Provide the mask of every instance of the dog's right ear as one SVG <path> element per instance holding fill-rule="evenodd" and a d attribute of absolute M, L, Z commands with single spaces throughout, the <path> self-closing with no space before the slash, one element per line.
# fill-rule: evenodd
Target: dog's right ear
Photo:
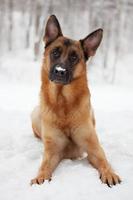
<path fill-rule="evenodd" d="M 43 39 L 45 43 L 45 47 L 46 47 L 52 42 L 60 36 L 61 36 L 63 35 L 61 29 L 60 25 L 55 15 L 51 15 L 48 20 L 46 25 L 44 38 Z"/>

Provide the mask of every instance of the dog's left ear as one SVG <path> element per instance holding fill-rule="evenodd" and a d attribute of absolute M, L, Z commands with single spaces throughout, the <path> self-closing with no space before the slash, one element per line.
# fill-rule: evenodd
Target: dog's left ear
<path fill-rule="evenodd" d="M 45 43 L 45 46 L 47 46 L 56 39 L 60 36 L 61 36 L 63 35 L 61 29 L 60 25 L 55 15 L 51 15 L 48 20 L 46 25 L 44 38 L 43 39 Z"/>
<path fill-rule="evenodd" d="M 94 56 L 97 49 L 100 44 L 100 43 L 102 39 L 103 34 L 103 30 L 101 29 L 99 29 L 95 31 L 90 34 L 85 38 L 81 40 L 80 39 L 81 45 L 82 46 L 84 53 L 86 61 L 90 56 Z"/>

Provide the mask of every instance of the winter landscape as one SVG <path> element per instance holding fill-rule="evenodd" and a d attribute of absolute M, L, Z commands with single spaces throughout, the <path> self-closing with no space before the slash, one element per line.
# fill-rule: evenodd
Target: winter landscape
<path fill-rule="evenodd" d="M 75 200 L 102 200 L 119 200 L 129 200 L 133 198 L 133 117 L 133 55 L 132 57 L 133 41 L 132 36 L 133 26 L 131 21 L 133 18 L 133 5 L 132 1 L 93 1 L 89 0 L 81 1 L 50 1 L 46 0 L 34 1 L 30 0 L 26 1 L 1 0 L 0 5 L 1 27 L 0 34 L 0 134 L 0 200 L 23 200 L 40 200 L 44 199 L 49 200 Z M 104 30 L 104 38 L 102 44 L 94 58 L 88 62 L 88 81 L 91 92 L 91 99 L 95 111 L 98 136 L 110 163 L 116 172 L 122 177 L 122 184 L 110 188 L 100 182 L 99 176 L 96 170 L 88 163 L 87 159 L 73 161 L 69 160 L 63 160 L 55 171 L 51 183 L 46 182 L 42 185 L 30 185 L 30 180 L 35 177 L 42 157 L 43 147 L 42 143 L 33 136 L 30 119 L 30 113 L 39 100 L 40 74 L 43 48 L 42 37 L 44 30 L 44 25 L 48 16 L 53 13 L 56 14 L 60 21 L 64 34 L 75 39 L 80 39 L 84 37 L 89 33 L 97 28 L 102 27 Z"/>

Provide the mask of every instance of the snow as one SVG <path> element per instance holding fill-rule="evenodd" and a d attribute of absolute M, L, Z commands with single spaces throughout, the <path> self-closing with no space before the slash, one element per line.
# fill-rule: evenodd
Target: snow
<path fill-rule="evenodd" d="M 112 166 L 121 177 L 123 181 L 121 184 L 110 188 L 100 182 L 97 171 L 89 164 L 86 159 L 73 161 L 69 160 L 62 161 L 53 174 L 53 179 L 49 184 L 47 181 L 42 185 L 36 185 L 30 186 L 30 180 L 35 177 L 41 161 L 43 150 L 43 146 L 41 142 L 33 136 L 30 120 L 30 113 L 32 109 L 38 102 L 38 98 L 40 82 L 39 81 L 40 77 L 39 73 L 40 69 L 40 63 L 36 62 L 33 62 L 29 51 L 27 55 L 23 54 L 14 57 L 13 55 L 8 55 L 8 57 L 2 57 L 0 61 L 0 66 L 3 70 L 0 76 L 0 159 L 0 195 L 1 200 L 24 200 L 40 200 L 44 199 L 49 200 L 63 200 L 67 199 L 72 200 L 86 200 L 90 199 L 95 200 L 119 200 L 130 200 L 133 196 L 133 192 L 132 188 L 133 184 L 133 124 L 133 88 L 125 85 L 94 84 L 91 82 L 92 103 L 94 108 L 97 122 L 97 130 L 100 141 Z"/>
<path fill-rule="evenodd" d="M 67 70 L 63 68 L 58 65 L 56 67 L 57 72 L 58 71 L 65 71 Z"/>

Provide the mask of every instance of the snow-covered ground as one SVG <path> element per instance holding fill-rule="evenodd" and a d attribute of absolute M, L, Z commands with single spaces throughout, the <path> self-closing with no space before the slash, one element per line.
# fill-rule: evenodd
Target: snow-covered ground
<path fill-rule="evenodd" d="M 41 199 L 49 200 L 75 200 L 108 200 L 131 200 L 133 197 L 133 117 L 133 87 L 121 86 L 119 85 L 91 84 L 92 103 L 96 113 L 98 135 L 108 158 L 112 166 L 121 177 L 123 181 L 121 184 L 110 188 L 100 182 L 97 171 L 89 164 L 86 159 L 74 161 L 68 160 L 62 161 L 56 170 L 50 183 L 46 182 L 42 185 L 36 185 L 30 186 L 30 181 L 36 174 L 41 161 L 43 149 L 42 143 L 37 139 L 33 135 L 30 122 L 30 113 L 32 109 L 38 102 L 39 84 L 39 64 L 31 61 L 33 58 L 27 59 L 25 55 L 18 57 L 20 58 L 9 56 L 6 60 L 1 58 L 0 66 L 3 71 L 0 75 L 0 200 L 24 200 L 43 200 Z"/>

